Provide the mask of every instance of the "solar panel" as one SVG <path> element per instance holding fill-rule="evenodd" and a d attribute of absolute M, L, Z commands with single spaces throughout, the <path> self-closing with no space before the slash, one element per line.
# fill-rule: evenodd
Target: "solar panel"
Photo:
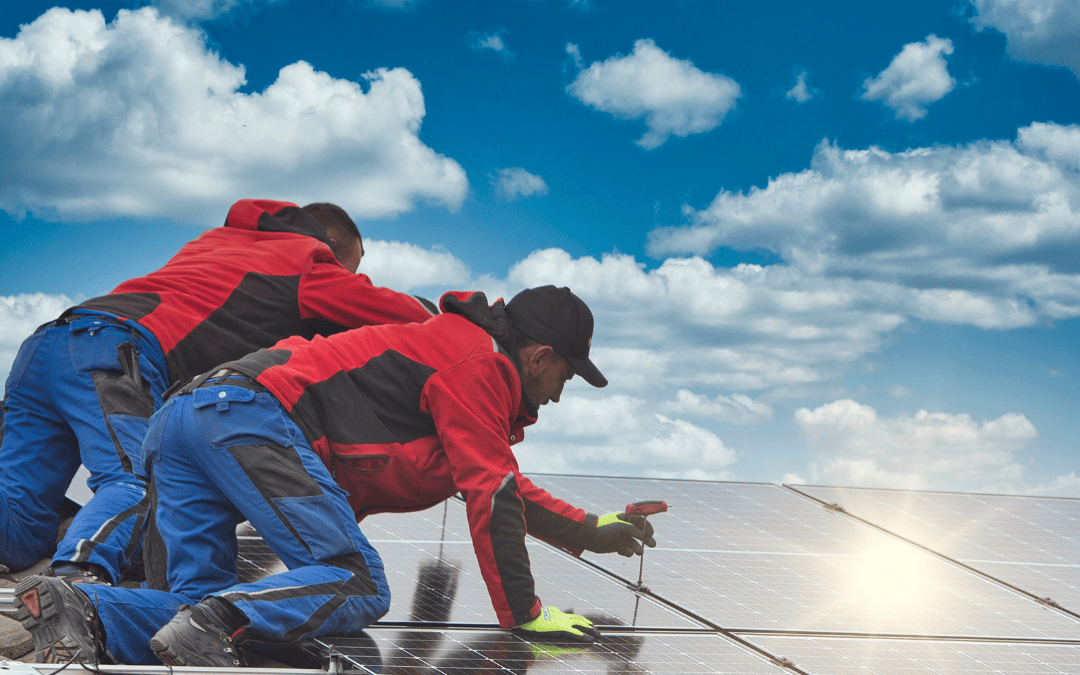
<path fill-rule="evenodd" d="M 743 636 L 750 642 L 789 661 L 794 667 L 809 674 L 850 675 L 908 675 L 934 673 L 973 675 L 1074 675 L 1080 672 L 1080 644 L 1054 644 L 964 641 L 874 639 L 832 637 L 769 636 Z"/>
<path fill-rule="evenodd" d="M 768 658 L 715 634 L 670 634 L 610 633 L 601 641 L 585 648 L 566 645 L 531 644 L 505 632 L 462 630 L 423 631 L 400 631 L 369 629 L 364 636 L 315 641 L 308 648 L 321 655 L 332 651 L 342 655 L 351 670 L 388 675 L 458 675 L 481 673 L 575 673 L 605 675 L 644 675 L 648 673 L 676 673 L 688 675 L 702 675 L 727 672 L 749 675 L 776 675 L 787 671 L 772 663 Z"/>
<path fill-rule="evenodd" d="M 449 500 L 443 505 L 417 513 L 380 514 L 366 518 L 362 523 L 364 533 L 383 559 L 388 582 L 394 599 L 390 611 L 383 621 L 409 621 L 414 608 L 405 599 L 416 596 L 417 585 L 428 587 L 431 592 L 453 589 L 453 597 L 447 616 L 425 616 L 420 620 L 470 624 L 495 624 L 495 615 L 473 549 L 464 506 L 459 500 Z M 625 584 L 539 541 L 530 540 L 529 551 L 537 593 L 544 603 L 568 611 L 606 617 L 604 623 L 615 621 L 622 625 L 658 628 L 683 628 L 702 629 L 704 625 L 648 597 L 635 593 Z M 248 582 L 285 568 L 260 539 L 243 536 L 240 540 L 240 579 Z M 246 529 L 241 535 L 250 535 L 254 532 Z"/>
<path fill-rule="evenodd" d="M 787 630 L 953 636 L 1070 639 L 1080 634 L 1078 622 L 926 552 L 775 485 L 536 476 L 535 483 L 588 509 L 607 510 L 636 498 L 665 499 L 671 506 L 670 512 L 653 517 L 659 546 L 646 552 L 643 582 L 657 595 L 726 629 Z M 639 562 L 586 554 L 624 579 L 636 581 Z"/>
<path fill-rule="evenodd" d="M 1080 613 L 1080 499 L 1069 499 L 972 494 L 792 486 L 797 490 L 824 502 L 837 504 L 852 514 L 1042 598 L 1048 598 L 1075 613 Z"/>
<path fill-rule="evenodd" d="M 587 649 L 531 644 L 494 627 L 494 614 L 473 553 L 463 504 L 458 499 L 416 514 L 377 514 L 360 525 L 384 559 L 394 598 L 389 616 L 359 635 L 312 640 L 301 646 L 310 667 L 331 652 L 340 654 L 346 671 L 433 675 L 487 672 L 602 673 L 801 673 L 811 675 L 940 673 L 1054 675 L 1080 673 L 1080 620 L 1009 587 L 788 489 L 777 485 L 560 476 L 530 476 L 538 485 L 578 506 L 597 513 L 623 509 L 627 503 L 643 499 L 666 499 L 672 510 L 651 517 L 660 544 L 642 559 L 586 553 L 580 560 L 534 539 L 528 545 L 538 593 L 545 603 L 587 615 L 602 626 L 602 640 Z M 827 496 L 878 525 L 917 522 L 925 541 L 971 556 L 985 574 L 1038 577 L 1045 585 L 1075 586 L 1077 557 L 1071 547 L 1077 532 L 1070 499 L 1019 503 L 1026 498 L 844 490 L 813 488 L 818 498 Z M 240 528 L 240 577 L 245 580 L 281 570 L 280 563 L 251 529 Z M 914 503 L 921 508 L 902 512 L 896 505 Z M 635 593 L 639 572 L 645 588 Z"/>

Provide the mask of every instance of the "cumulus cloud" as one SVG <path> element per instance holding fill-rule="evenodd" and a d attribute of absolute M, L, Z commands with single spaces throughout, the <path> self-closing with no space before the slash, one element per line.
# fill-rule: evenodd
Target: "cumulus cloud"
<path fill-rule="evenodd" d="M 497 31 L 479 32 L 473 31 L 469 33 L 468 40 L 469 47 L 473 50 L 479 52 L 483 52 L 488 51 L 496 53 L 505 59 L 510 59 L 514 56 L 513 52 L 508 49 L 502 36 L 505 31 Z"/>
<path fill-rule="evenodd" d="M 560 403 L 543 407 L 537 424 L 526 431 L 525 442 L 514 449 L 523 470 L 552 473 L 569 473 L 599 475 L 629 475 L 646 477 L 715 480 L 731 479 L 732 474 L 726 469 L 739 457 L 735 451 L 727 447 L 715 433 L 687 421 L 651 412 L 647 400 L 621 395 L 614 395 L 595 400 L 563 395 Z"/>
<path fill-rule="evenodd" d="M 731 269 L 717 268 L 700 258 L 669 259 L 650 271 L 631 256 L 619 254 L 575 259 L 562 250 L 549 249 L 534 252 L 510 269 L 508 280 L 516 289 L 545 284 L 567 285 L 588 303 L 596 318 L 595 353 L 593 358 L 617 391 L 632 386 L 634 395 L 667 395 L 676 400 L 678 389 L 746 392 L 769 390 L 774 396 L 834 377 L 880 346 L 882 337 L 906 321 L 903 315 L 881 308 L 876 287 L 811 277 L 791 267 L 744 265 Z M 710 406 L 725 406 L 764 417 L 764 408 L 748 399 L 710 400 Z M 700 409 L 707 408 L 705 399 L 696 400 Z"/>
<path fill-rule="evenodd" d="M 438 287 L 443 288 L 467 288 L 471 278 L 469 268 L 454 255 L 440 248 L 427 249 L 411 244 L 393 241 L 364 240 L 365 253 L 358 271 L 368 275 L 375 284 L 403 292 L 408 292 L 418 288 Z"/>
<path fill-rule="evenodd" d="M 335 78 L 301 61 L 282 68 L 276 81 L 262 92 L 247 94 L 238 91 L 245 83 L 243 66 L 232 65 L 209 49 L 203 32 L 165 18 L 152 8 L 121 12 L 108 25 L 100 12 L 53 8 L 22 29 L 14 39 L 0 38 L 0 146 L 5 165 L 5 180 L 0 189 L 0 208 L 18 217 L 29 211 L 38 217 L 77 221 L 121 216 L 173 218 L 198 222 L 216 221 L 223 206 L 240 194 L 273 194 L 302 204 L 329 195 L 355 217 L 387 217 L 412 209 L 419 201 L 458 208 L 468 191 L 467 179 L 460 165 L 423 144 L 418 137 L 425 109 L 419 82 L 406 69 L 385 67 L 366 74 L 361 83 Z"/>
<path fill-rule="evenodd" d="M 540 176 L 532 174 L 520 167 L 498 169 L 496 173 L 489 175 L 489 179 L 496 192 L 497 197 L 504 201 L 511 201 L 532 196 L 544 196 L 548 194 L 549 190 L 548 186 Z"/>
<path fill-rule="evenodd" d="M 242 7 L 256 7 L 263 4 L 272 4 L 276 2 L 288 0 L 154 0 L 150 4 L 157 8 L 162 14 L 184 21 L 199 21 L 218 18 Z"/>
<path fill-rule="evenodd" d="M 1073 0 L 970 0 L 976 14 L 970 19 L 977 30 L 994 29 L 1004 34 L 1007 39 L 1007 54 L 1016 60 L 1070 68 L 1080 78 L 1080 49 L 1076 49 L 1080 41 L 1080 5 Z"/>
<path fill-rule="evenodd" d="M 803 69 L 796 72 L 796 84 L 789 90 L 785 94 L 786 98 L 794 100 L 799 103 L 804 103 L 816 97 L 820 97 L 823 93 L 819 90 L 811 87 L 806 83 L 809 76 L 808 70 Z"/>
<path fill-rule="evenodd" d="M 913 122 L 924 117 L 927 113 L 926 106 L 941 99 L 955 87 L 956 81 L 948 73 L 945 57 L 953 53 L 953 46 L 951 40 L 929 35 L 923 42 L 907 44 L 884 71 L 864 81 L 861 97 L 865 100 L 880 101 L 895 111 L 896 118 Z"/>
<path fill-rule="evenodd" d="M 570 94 L 589 106 L 624 119 L 644 119 L 648 130 L 636 143 L 642 147 L 652 149 L 661 145 L 672 135 L 683 137 L 708 131 L 719 125 L 741 95 L 740 85 L 729 77 L 700 70 L 689 60 L 678 59 L 660 48 L 650 38 L 635 41 L 633 51 L 629 56 L 616 55 L 602 62 L 595 62 L 580 72 L 567 89 Z M 576 46 L 567 45 L 569 55 L 581 58 Z"/>
<path fill-rule="evenodd" d="M 680 389 L 675 400 L 662 402 L 658 407 L 662 412 L 700 417 L 725 422 L 740 424 L 762 423 L 771 420 L 775 411 L 767 404 L 753 399 L 743 394 L 736 393 L 730 396 L 720 395 L 712 398 L 684 389 Z"/>
<path fill-rule="evenodd" d="M 1038 485 L 1024 490 L 1025 494 L 1048 496 L 1073 497 L 1080 497 L 1080 478 L 1075 471 L 1057 477 L 1049 483 Z"/>
<path fill-rule="evenodd" d="M 63 295 L 49 295 L 40 293 L 0 296 L 0 382 L 6 382 L 12 364 L 23 341 L 35 331 L 37 327 L 58 317 L 63 310 L 75 304 L 71 299 Z"/>
<path fill-rule="evenodd" d="M 1080 316 L 1080 180 L 1080 127 L 1038 123 L 1019 129 L 1016 141 L 982 141 L 961 146 L 938 146 L 891 153 L 875 148 L 846 151 L 824 140 L 818 147 L 808 170 L 775 176 L 765 188 L 742 193 L 721 192 L 705 210 L 685 209 L 690 225 L 657 229 L 650 234 L 650 254 L 692 253 L 704 255 L 722 245 L 745 251 L 763 247 L 777 252 L 794 273 L 806 276 L 850 300 L 876 293 L 875 305 L 904 316 L 944 323 L 966 323 L 992 329 L 1031 325 L 1041 320 Z"/>
<path fill-rule="evenodd" d="M 844 398 L 812 410 L 801 408 L 795 412 L 795 422 L 807 446 L 822 458 L 823 464 L 812 466 L 811 482 L 824 482 L 831 485 L 920 489 L 958 489 L 999 491 L 1022 484 L 1022 467 L 1013 456 L 1037 436 L 1036 429 L 1023 414 L 1007 413 L 996 419 L 979 423 L 966 414 L 919 411 L 913 416 L 903 415 L 882 419 L 873 408 Z"/>

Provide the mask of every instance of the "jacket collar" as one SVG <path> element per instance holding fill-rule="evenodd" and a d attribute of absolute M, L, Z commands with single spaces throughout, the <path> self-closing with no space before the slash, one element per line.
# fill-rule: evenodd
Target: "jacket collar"
<path fill-rule="evenodd" d="M 331 243 L 329 238 L 323 231 L 314 217 L 295 204 L 289 202 L 266 200 L 242 199 L 233 204 L 226 219 L 225 226 L 240 229 L 298 234 L 313 237 L 329 247 Z"/>
<path fill-rule="evenodd" d="M 483 292 L 448 292 L 441 297 L 440 304 L 443 312 L 460 315 L 487 332 L 492 338 L 496 350 L 509 358 L 515 366 L 521 386 L 521 405 L 518 415 L 518 423 L 524 425 L 532 424 L 536 421 L 538 414 L 538 406 L 530 399 L 523 386 L 524 378 L 513 330 L 505 311 L 505 303 L 501 298 L 489 306 L 486 296 Z"/>

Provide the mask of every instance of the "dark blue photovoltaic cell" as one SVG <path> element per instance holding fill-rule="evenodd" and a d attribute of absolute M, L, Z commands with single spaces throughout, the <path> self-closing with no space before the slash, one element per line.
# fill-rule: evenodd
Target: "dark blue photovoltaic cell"
<path fill-rule="evenodd" d="M 793 486 L 797 490 L 827 503 L 835 503 L 856 516 L 1042 598 L 1048 598 L 1080 614 L 1080 499 L 1045 498 L 995 495 Z"/>
<path fill-rule="evenodd" d="M 1072 639 L 1080 634 L 1080 622 L 1019 596 L 1012 591 L 776 485 L 555 476 L 531 476 L 537 484 L 560 497 L 594 511 L 613 510 L 637 499 L 664 499 L 672 509 L 652 517 L 659 547 L 645 553 L 643 581 L 659 596 L 727 629 L 782 630 L 1047 639 Z M 585 554 L 626 579 L 636 581 L 639 561 L 604 560 Z"/>

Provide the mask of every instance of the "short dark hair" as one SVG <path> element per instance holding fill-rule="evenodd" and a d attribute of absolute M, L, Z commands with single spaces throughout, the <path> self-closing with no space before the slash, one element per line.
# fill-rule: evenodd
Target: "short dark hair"
<path fill-rule="evenodd" d="M 328 236 L 337 241 L 339 246 L 354 238 L 360 241 L 361 251 L 363 251 L 363 245 L 362 238 L 356 225 L 344 209 L 332 203 L 320 202 L 306 205 L 302 209 L 313 216 L 323 230 Z M 342 252 L 335 249 L 334 253 L 340 257 Z"/>

